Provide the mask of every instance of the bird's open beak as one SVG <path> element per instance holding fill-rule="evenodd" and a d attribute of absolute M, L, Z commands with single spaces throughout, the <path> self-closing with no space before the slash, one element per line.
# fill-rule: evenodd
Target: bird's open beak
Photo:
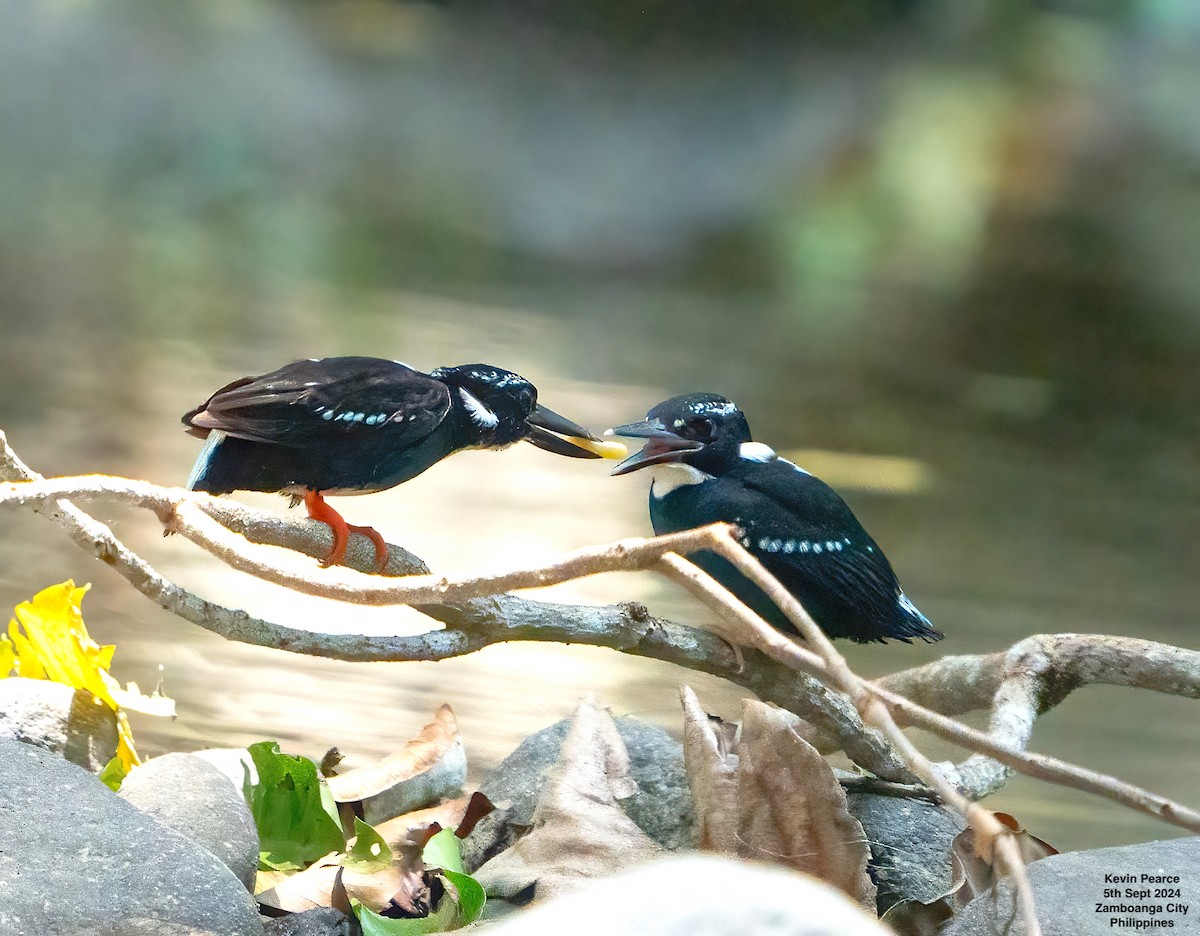
<path fill-rule="evenodd" d="M 525 440 L 542 449 L 562 456 L 580 458 L 600 458 L 621 459 L 627 454 L 627 449 L 623 444 L 598 438 L 586 429 L 539 404 L 525 421 L 529 430 Z"/>
<path fill-rule="evenodd" d="M 647 439 L 646 443 L 641 450 L 628 457 L 617 465 L 612 472 L 613 476 L 625 474 L 644 467 L 671 462 L 679 460 L 684 453 L 697 451 L 705 447 L 703 443 L 685 439 L 667 429 L 661 422 L 654 420 L 633 423 L 615 427 L 607 431 L 605 435 L 613 435 Z"/>

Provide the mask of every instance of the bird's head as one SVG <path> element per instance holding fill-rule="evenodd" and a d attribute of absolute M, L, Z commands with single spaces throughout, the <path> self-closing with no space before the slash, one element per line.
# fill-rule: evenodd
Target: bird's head
<path fill-rule="evenodd" d="M 452 405 L 465 413 L 479 438 L 478 447 L 501 448 L 523 440 L 555 454 L 580 458 L 622 458 L 625 453 L 624 446 L 600 439 L 583 427 L 538 404 L 536 387 L 523 376 L 485 363 L 436 368 L 430 375 L 448 385 L 452 396 Z"/>
<path fill-rule="evenodd" d="M 645 420 L 616 427 L 608 431 L 613 435 L 647 439 L 642 449 L 614 467 L 613 474 L 618 475 L 653 465 L 685 464 L 711 475 L 719 475 L 737 462 L 741 444 L 751 441 L 749 426 L 743 413 L 734 403 L 719 395 L 708 393 L 694 393 L 672 398 L 657 405 L 649 411 Z"/>

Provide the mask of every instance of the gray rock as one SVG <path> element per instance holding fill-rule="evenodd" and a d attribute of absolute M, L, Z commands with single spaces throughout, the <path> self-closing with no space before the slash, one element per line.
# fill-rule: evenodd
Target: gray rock
<path fill-rule="evenodd" d="M 2 739 L 0 743 L 0 909 L 0 933 L 10 936 L 95 936 L 102 933 L 135 936 L 259 936 L 263 933 L 254 899 L 223 863 L 185 836 L 171 830 L 111 792 L 95 776 L 37 746 Z"/>
<path fill-rule="evenodd" d="M 264 931 L 267 936 L 350 936 L 352 929 L 351 920 L 340 911 L 332 908 L 319 908 L 264 921 Z"/>
<path fill-rule="evenodd" d="M 613 719 L 630 755 L 631 775 L 638 785 L 638 793 L 621 803 L 627 814 L 644 832 L 661 845 L 672 850 L 693 844 L 694 811 L 684 769 L 682 746 L 661 729 L 627 716 Z M 529 824 L 548 771 L 556 761 L 570 721 L 565 719 L 528 737 L 488 775 L 479 788 L 499 808 L 480 822 L 463 844 L 464 862 L 472 870 L 494 855 L 510 846 Z"/>
<path fill-rule="evenodd" d="M 487 927 L 489 936 L 557 936 L 574 933 L 603 933 L 607 936 L 859 936 L 891 936 L 891 931 L 854 904 L 846 895 L 821 881 L 789 870 L 708 855 L 678 855 L 647 863 L 609 878 L 591 880 L 572 893 L 547 901 Z"/>
<path fill-rule="evenodd" d="M 221 771 L 205 760 L 190 754 L 171 753 L 153 759 L 132 771 L 122 784 L 119 795 L 166 826 L 191 838 L 221 860 L 243 883 L 248 891 L 253 892 L 259 857 L 259 837 L 252 815 L 242 795 Z"/>
<path fill-rule="evenodd" d="M 1170 932 L 1174 934 L 1200 933 L 1200 913 L 1197 869 L 1200 865 L 1200 836 L 1067 853 L 1046 857 L 1029 865 L 1028 870 L 1043 936 L 1109 936 L 1116 932 Z M 1021 915 L 1015 911 L 1012 887 L 1007 879 L 985 894 L 976 896 L 943 930 L 944 936 L 1020 936 L 1026 932 Z M 1179 884 L 1142 882 L 1142 875 L 1178 876 Z M 1180 889 L 1181 898 L 1154 896 L 1155 889 Z M 1125 888 L 1150 890 L 1150 897 L 1124 897 Z M 1134 909 L 1099 912 L 1096 905 L 1103 903 Z M 1134 883 L 1114 883 L 1110 876 L 1134 875 Z M 1187 913 L 1168 912 L 1167 905 L 1186 904 Z M 1105 898 L 1105 889 L 1121 890 L 1122 897 Z M 1158 907 L 1155 913 L 1138 912 L 1138 907 Z"/>
<path fill-rule="evenodd" d="M 849 793 L 847 797 L 850 812 L 863 826 L 871 852 L 868 870 L 877 887 L 877 910 L 882 915 L 895 903 L 908 899 L 928 903 L 946 894 L 951 887 L 953 871 L 951 852 L 954 837 L 964 828 L 964 821 L 957 814 L 924 800 L 863 793 Z"/>
<path fill-rule="evenodd" d="M 114 755 L 117 747 L 117 725 L 115 712 L 108 706 L 97 702 L 90 692 L 47 680 L 14 677 L 0 680 L 0 739 L 22 741 L 42 747 L 94 773 L 99 773 Z"/>

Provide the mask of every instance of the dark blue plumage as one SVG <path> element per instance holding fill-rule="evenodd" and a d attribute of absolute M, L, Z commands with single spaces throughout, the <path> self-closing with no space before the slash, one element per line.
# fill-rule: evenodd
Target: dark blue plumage
<path fill-rule="evenodd" d="M 281 492 L 305 501 L 311 515 L 332 525 L 336 542 L 326 563 L 340 562 L 345 549 L 346 530 L 357 530 L 375 541 L 380 568 L 387 558 L 383 538 L 367 527 L 351 527 L 322 499 L 325 494 L 360 494 L 383 490 L 409 480 L 452 453 L 467 448 L 502 448 L 523 440 L 559 455 L 582 458 L 613 457 L 612 447 L 574 423 L 538 404 L 536 387 L 515 373 L 485 364 L 438 368 L 427 375 L 395 361 L 366 357 L 339 357 L 296 361 L 267 374 L 232 381 L 182 418 L 190 433 L 207 440 L 186 486 L 218 495 L 239 490 Z"/>
<path fill-rule="evenodd" d="M 716 522 L 734 523 L 742 530 L 742 544 L 797 597 L 828 635 L 864 642 L 890 639 L 935 641 L 943 637 L 904 594 L 886 557 L 839 495 L 826 484 L 776 454 L 767 446 L 753 442 L 745 415 L 729 400 L 713 394 L 698 393 L 672 398 L 651 409 L 644 421 L 614 428 L 613 434 L 647 439 L 644 448 L 617 466 L 614 475 L 649 467 L 655 472 L 650 495 L 650 516 L 655 533 L 674 532 Z M 795 628 L 766 596 L 723 558 L 707 551 L 689 557 L 778 629 L 795 634 Z"/>

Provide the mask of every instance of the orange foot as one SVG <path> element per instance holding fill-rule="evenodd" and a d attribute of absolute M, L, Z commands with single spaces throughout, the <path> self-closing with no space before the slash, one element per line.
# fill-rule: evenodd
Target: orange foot
<path fill-rule="evenodd" d="M 369 538 L 375 546 L 376 554 L 375 572 L 382 572 L 387 565 L 388 557 L 388 547 L 382 536 L 371 527 L 349 525 L 336 510 L 325 502 L 320 492 L 310 491 L 304 495 L 304 502 L 310 518 L 323 522 L 330 526 L 334 541 L 330 553 L 320 562 L 324 568 L 343 563 L 351 531 Z"/>

